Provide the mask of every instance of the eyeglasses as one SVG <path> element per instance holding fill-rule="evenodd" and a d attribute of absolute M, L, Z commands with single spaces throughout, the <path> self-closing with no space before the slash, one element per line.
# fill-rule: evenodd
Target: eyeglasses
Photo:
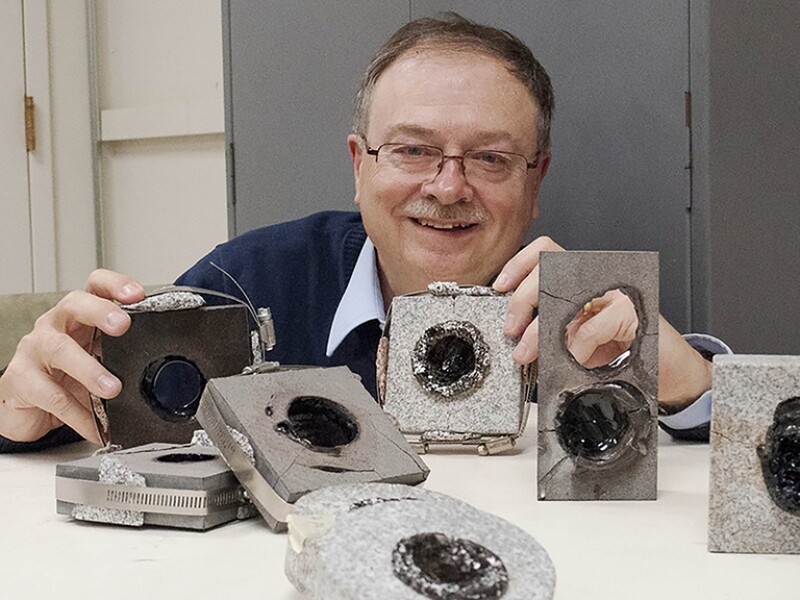
<path fill-rule="evenodd" d="M 509 152 L 494 150 L 470 150 L 461 155 L 445 155 L 443 149 L 432 146 L 413 144 L 387 143 L 375 149 L 367 147 L 366 153 L 376 157 L 376 163 L 387 166 L 398 173 L 434 180 L 441 172 L 446 158 L 460 161 L 464 177 L 483 182 L 494 183 L 501 183 L 526 173 L 528 169 L 537 168 L 540 155 L 540 150 L 536 154 L 532 163 L 525 156 Z"/>

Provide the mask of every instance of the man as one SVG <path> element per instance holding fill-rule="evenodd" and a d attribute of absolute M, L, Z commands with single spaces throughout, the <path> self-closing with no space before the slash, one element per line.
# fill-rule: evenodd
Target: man
<path fill-rule="evenodd" d="M 522 248 L 531 221 L 538 216 L 538 193 L 550 163 L 550 123 L 554 107 L 550 79 L 526 46 L 509 34 L 450 15 L 444 20 L 421 19 L 403 26 L 380 50 L 369 67 L 357 96 L 353 133 L 348 138 L 360 213 L 321 213 L 302 220 L 253 231 L 220 246 L 180 278 L 178 282 L 238 294 L 211 262 L 221 266 L 240 283 L 256 306 L 272 307 L 279 343 L 271 358 L 287 364 L 349 365 L 374 393 L 374 356 L 385 310 L 394 296 L 424 289 L 430 281 L 443 280 L 469 284 L 492 284 L 499 292 L 513 291 L 504 328 L 506 335 L 519 339 L 513 358 L 523 364 L 537 357 L 537 321 L 532 319 L 537 302 L 539 252 L 562 249 L 546 237 Z M 131 320 L 114 302 L 131 303 L 144 297 L 141 285 L 124 275 L 100 270 L 91 274 L 85 292 L 74 292 L 38 320 L 32 333 L 23 338 L 0 383 L 0 449 L 19 450 L 57 443 L 68 425 L 85 438 L 98 442 L 89 407 L 89 392 L 107 400 L 119 394 L 121 383 L 86 352 L 95 326 L 110 335 L 123 335 Z M 707 420 L 708 404 L 698 409 L 695 400 L 710 388 L 710 364 L 665 321 L 660 319 L 659 405 L 664 413 L 689 413 L 696 426 Z M 570 351 L 587 367 L 607 360 L 629 344 L 638 326 L 634 309 L 623 293 L 610 293 L 595 301 L 589 313 L 570 334 Z"/>

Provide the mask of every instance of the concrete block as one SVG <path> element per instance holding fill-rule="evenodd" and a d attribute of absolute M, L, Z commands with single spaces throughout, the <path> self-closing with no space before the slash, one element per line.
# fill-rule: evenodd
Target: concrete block
<path fill-rule="evenodd" d="M 205 383 L 211 378 L 238 374 L 252 362 L 247 309 L 239 305 L 147 312 L 131 312 L 131 327 L 125 335 L 118 337 L 102 335 L 103 365 L 122 381 L 122 393 L 112 401 L 94 405 L 96 419 L 107 428 L 107 439 L 112 444 L 127 448 L 153 442 L 187 443 L 199 426 L 194 417 Z M 171 296 L 165 293 L 147 300 Z"/>
<path fill-rule="evenodd" d="M 420 483 L 428 476 L 428 468 L 352 372 L 345 367 L 283 370 L 209 380 L 197 417 L 216 446 L 220 448 L 270 527 L 283 530 L 291 504 L 308 492 L 336 484 L 364 482 Z M 232 443 L 227 427 L 231 427 L 247 438 L 254 452 L 254 465 L 245 457 L 239 444 Z"/>
<path fill-rule="evenodd" d="M 538 423 L 538 498 L 546 500 L 656 500 L 657 467 L 658 330 L 658 255 L 650 252 L 544 252 L 540 259 Z M 639 319 L 639 326 L 628 357 L 605 366 L 589 369 L 578 363 L 565 346 L 565 328 L 586 303 L 613 289 L 620 289 L 632 300 Z"/>

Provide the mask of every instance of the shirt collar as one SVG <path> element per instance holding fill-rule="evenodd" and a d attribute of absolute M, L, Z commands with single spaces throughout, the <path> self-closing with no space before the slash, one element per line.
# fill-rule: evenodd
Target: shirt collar
<path fill-rule="evenodd" d="M 356 328 L 363 323 L 377 319 L 382 327 L 385 322 L 385 312 L 378 274 L 375 249 L 371 240 L 367 238 L 360 252 L 346 289 L 341 299 L 334 316 L 329 334 L 326 352 L 326 356 L 331 357 L 344 339 Z"/>

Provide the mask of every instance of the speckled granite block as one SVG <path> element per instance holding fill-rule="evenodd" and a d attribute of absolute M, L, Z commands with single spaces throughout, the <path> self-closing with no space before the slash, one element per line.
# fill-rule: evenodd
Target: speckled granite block
<path fill-rule="evenodd" d="M 218 438 L 219 430 L 207 410 L 206 403 L 215 407 L 224 423 L 247 437 L 254 451 L 255 470 L 251 475 L 270 488 L 286 503 L 292 503 L 310 491 L 337 484 L 363 482 L 420 483 L 428 476 L 428 468 L 352 372 L 347 367 L 298 369 L 245 375 L 210 380 L 206 388 L 197 417 L 239 476 L 229 448 Z M 272 513 L 248 477 L 241 479 L 269 526 L 278 531 L 286 527 L 280 516 Z"/>
<path fill-rule="evenodd" d="M 767 433 L 775 421 L 776 407 L 790 399 L 800 397 L 800 356 L 725 355 L 714 357 L 713 372 L 714 397 L 711 427 L 711 458 L 708 547 L 711 552 L 766 553 L 800 554 L 800 512 L 792 513 L 780 507 L 769 493 L 758 448 L 767 441 Z M 800 420 L 795 420 L 795 425 L 787 428 L 786 433 L 794 436 L 794 499 L 800 503 L 800 445 Z"/>
<path fill-rule="evenodd" d="M 243 498 L 243 490 L 216 448 L 190 445 L 155 444 L 94 456 L 66 463 L 58 464 L 56 468 L 57 512 L 81 520 L 132 526 L 153 525 L 204 530 L 234 520 L 251 517 L 255 514 Z M 188 499 L 182 492 L 204 492 Z M 79 497 L 94 498 L 94 502 L 79 502 Z M 97 489 L 96 484 L 109 484 L 109 488 Z"/>
<path fill-rule="evenodd" d="M 522 372 L 510 357 L 516 342 L 503 336 L 503 324 L 510 297 L 500 295 L 478 296 L 435 296 L 421 295 L 396 297 L 391 306 L 390 338 L 386 379 L 385 410 L 395 418 L 402 432 L 412 434 L 427 434 L 430 439 L 447 439 L 447 435 L 465 433 L 500 435 L 518 433 L 524 408 Z M 414 358 L 415 348 L 432 328 L 442 324 L 465 322 L 476 329 L 485 345 L 487 365 L 481 380 L 474 385 L 452 395 L 446 395 L 424 387 L 415 373 Z"/>
<path fill-rule="evenodd" d="M 294 525 L 290 525 L 290 544 L 287 557 L 287 575 L 299 590 L 316 600 L 395 600 L 463 598 L 502 598 L 506 600 L 540 600 L 552 598 L 555 586 L 555 570 L 547 553 L 532 537 L 512 524 L 454 499 L 442 495 L 398 489 L 373 491 L 364 486 L 355 492 L 344 488 L 331 490 L 326 498 L 307 497 L 309 504 L 297 507 L 303 517 L 316 516 L 318 528 L 309 535 L 307 526 L 302 547 L 295 549 L 291 543 Z M 381 497 L 383 502 L 363 501 Z"/>
<path fill-rule="evenodd" d="M 657 466 L 658 326 L 658 254 L 649 252 L 544 252 L 540 260 L 538 426 L 538 497 L 545 500 L 656 500 Z M 587 302 L 613 289 L 621 289 L 631 298 L 638 313 L 639 326 L 629 359 L 616 366 L 587 369 L 580 365 L 567 350 L 564 338 L 566 326 Z M 622 425 L 605 451 L 593 454 L 565 440 L 582 442 L 588 426 L 594 426 L 608 416 Z M 578 405 L 576 398 L 604 408 L 583 415 L 570 435 L 565 425 L 572 410 Z"/>

